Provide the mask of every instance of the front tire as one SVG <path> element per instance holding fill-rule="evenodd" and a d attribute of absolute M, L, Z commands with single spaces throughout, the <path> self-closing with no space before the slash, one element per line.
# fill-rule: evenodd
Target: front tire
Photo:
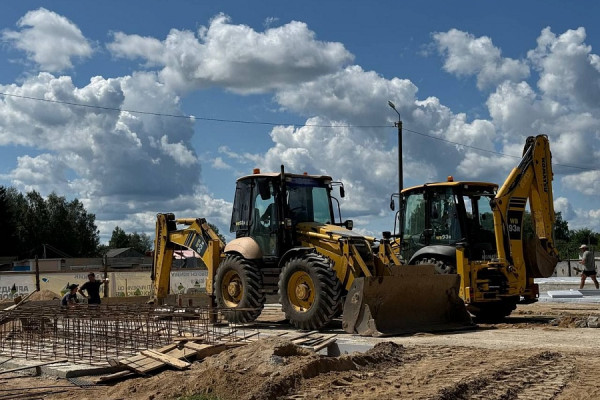
<path fill-rule="evenodd" d="M 232 309 L 225 313 L 228 321 L 234 323 L 246 323 L 254 321 L 261 313 L 264 307 L 265 299 L 265 295 L 260 290 L 263 286 L 260 272 L 255 263 L 240 256 L 236 255 L 227 255 L 225 259 L 219 265 L 215 279 L 215 293 L 217 305 L 221 308 L 227 308 Z"/>
<path fill-rule="evenodd" d="M 291 258 L 284 266 L 281 272 L 279 280 L 279 290 L 280 302 L 286 317 L 292 325 L 299 329 L 306 330 L 318 330 L 327 325 L 334 317 L 340 306 L 342 289 L 341 284 L 334 271 L 327 260 L 319 254 L 313 253 L 308 253 Z"/>

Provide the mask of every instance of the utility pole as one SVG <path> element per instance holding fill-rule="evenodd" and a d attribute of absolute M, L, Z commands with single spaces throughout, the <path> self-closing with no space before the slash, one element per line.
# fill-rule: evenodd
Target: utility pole
<path fill-rule="evenodd" d="M 403 169 L 402 146 L 402 124 L 401 117 L 399 112 L 396 108 L 395 104 L 388 100 L 388 104 L 398 115 L 398 121 L 394 123 L 394 126 L 398 128 L 398 172 L 399 176 L 398 181 L 399 185 L 399 189 L 398 193 L 400 194 L 403 188 Z"/>

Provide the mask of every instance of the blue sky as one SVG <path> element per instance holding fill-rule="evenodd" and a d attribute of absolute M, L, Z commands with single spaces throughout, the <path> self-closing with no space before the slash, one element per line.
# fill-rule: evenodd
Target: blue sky
<path fill-rule="evenodd" d="M 588 227 L 600 232 L 600 160 L 600 110 L 599 3 L 591 1 L 499 2 L 466 1 L 374 2 L 359 1 L 293 2 L 269 1 L 125 1 L 3 1 L 0 10 L 0 185 L 79 198 L 95 216 L 104 242 L 115 227 L 152 234 L 155 213 L 170 211 L 181 217 L 203 216 L 227 232 L 235 178 L 256 168 L 276 171 L 282 163 L 292 172 L 326 173 L 345 182 L 348 195 L 342 203 L 344 218 L 353 218 L 358 231 L 372 234 L 391 229 L 394 214 L 388 209 L 389 194 L 397 190 L 395 113 L 387 105 L 388 99 L 396 103 L 404 122 L 405 185 L 442 180 L 450 174 L 461 180 L 483 180 L 501 183 L 518 160 L 498 154 L 520 155 L 526 136 L 544 133 L 550 137 L 555 173 L 555 205 L 572 228 Z M 195 120 L 145 114 L 136 112 L 196 116 Z M 250 121 L 242 124 L 209 119 Z M 64 102 L 98 107 L 78 107 Z"/>

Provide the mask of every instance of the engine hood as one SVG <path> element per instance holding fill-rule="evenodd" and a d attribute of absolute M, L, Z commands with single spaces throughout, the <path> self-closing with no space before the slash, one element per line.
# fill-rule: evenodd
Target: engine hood
<path fill-rule="evenodd" d="M 372 242 L 374 239 L 373 237 L 365 236 L 341 226 L 329 224 L 325 224 L 314 222 L 304 222 L 302 223 L 298 223 L 296 229 L 299 233 L 308 232 L 323 234 L 345 238 L 365 239 Z"/>

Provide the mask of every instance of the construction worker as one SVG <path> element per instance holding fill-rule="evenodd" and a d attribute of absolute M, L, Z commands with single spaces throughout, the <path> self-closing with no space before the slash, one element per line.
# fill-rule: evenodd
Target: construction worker
<path fill-rule="evenodd" d="M 580 247 L 580 252 L 582 255 L 582 259 L 578 262 L 585 267 L 581 273 L 581 278 L 580 289 L 583 289 L 585 283 L 586 277 L 590 277 L 595 285 L 596 289 L 599 289 L 599 284 L 596 277 L 597 274 L 595 265 L 595 261 L 592 252 L 588 251 L 588 248 L 586 244 L 582 244 Z"/>
<path fill-rule="evenodd" d="M 100 286 L 108 281 L 108 277 L 102 280 L 96 280 L 93 272 L 88 273 L 88 282 L 85 283 L 80 287 L 79 292 L 83 296 L 88 299 L 88 304 L 95 304 L 99 305 L 101 303 L 100 294 Z M 87 295 L 82 292 L 86 291 Z"/>
<path fill-rule="evenodd" d="M 75 304 L 79 303 L 79 299 L 77 297 L 77 289 L 79 285 L 77 284 L 72 284 L 68 286 L 69 292 L 66 293 L 63 297 L 61 301 L 61 306 L 66 307 L 70 306 L 74 306 Z"/>

